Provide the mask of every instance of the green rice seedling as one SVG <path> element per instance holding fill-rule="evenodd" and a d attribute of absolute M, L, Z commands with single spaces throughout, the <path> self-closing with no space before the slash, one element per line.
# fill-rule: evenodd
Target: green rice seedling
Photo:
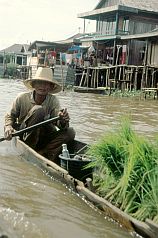
<path fill-rule="evenodd" d="M 155 149 L 148 143 L 141 138 L 135 138 L 135 140 L 132 145 L 133 145 L 133 157 L 131 153 L 129 153 L 129 159 L 127 163 L 124 168 L 125 168 L 124 173 L 120 181 L 119 188 L 119 195 L 117 196 L 121 204 L 121 209 L 131 214 L 132 214 L 139 209 L 139 205 L 142 204 L 142 200 L 143 200 L 147 193 L 151 188 L 151 181 L 149 181 L 148 176 L 149 172 L 155 165 L 154 160 L 155 162 Z M 147 186 L 148 190 L 144 187 Z M 150 198 L 149 201 L 147 202 L 150 202 Z"/>
<path fill-rule="evenodd" d="M 150 144 L 147 143 L 143 138 L 139 137 L 135 137 L 135 139 L 129 148 L 129 155 L 127 162 L 124 166 L 124 173 L 122 177 L 121 182 L 123 181 L 123 186 L 122 184 L 120 192 L 123 196 L 123 200 L 122 204 L 124 208 L 125 209 L 127 205 L 125 202 L 125 197 L 130 197 L 129 196 L 129 190 L 131 195 L 131 199 L 138 201 L 140 201 L 139 196 L 135 196 L 141 192 L 141 184 L 145 182 L 147 180 L 145 174 L 153 167 L 152 162 L 154 157 L 154 153 L 155 153 Z M 130 147 L 133 147 L 131 151 Z M 127 187 L 127 191 L 126 190 Z M 126 195 L 127 192 L 127 196 Z"/>
<path fill-rule="evenodd" d="M 158 215 L 158 185 L 157 187 L 158 181 L 158 167 L 155 167 L 155 168 L 147 173 L 147 177 L 148 181 L 143 184 L 142 190 L 144 191 L 141 201 L 142 202 L 138 204 L 138 208 L 136 212 L 133 214 L 132 215 L 138 219 L 143 220 L 147 219 L 145 218 L 154 219 L 154 217 L 156 222 L 156 218 Z"/>
<path fill-rule="evenodd" d="M 158 207 L 158 191 L 157 187 L 158 181 L 158 139 L 155 144 L 150 142 L 145 138 L 132 131 L 129 120 L 124 119 L 121 123 L 120 129 L 104 136 L 95 144 L 90 147 L 87 153 L 96 158 L 94 162 L 89 165 L 96 168 L 96 172 L 93 181 L 95 185 L 97 185 L 97 190 L 99 194 L 107 199 L 115 205 L 119 207 L 126 212 L 141 220 L 148 218 L 152 219 L 153 218 L 157 219 Z"/>

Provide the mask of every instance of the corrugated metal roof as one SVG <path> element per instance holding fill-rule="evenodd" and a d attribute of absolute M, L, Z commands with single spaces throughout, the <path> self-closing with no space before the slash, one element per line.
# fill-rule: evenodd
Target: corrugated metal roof
<path fill-rule="evenodd" d="M 123 5 L 132 7 L 144 10 L 158 12 L 158 1 L 156 0 L 120 0 L 120 5 Z"/>
<path fill-rule="evenodd" d="M 30 45 L 29 50 L 30 50 L 34 49 L 38 47 L 41 48 L 46 48 L 44 49 L 49 48 L 49 49 L 52 48 L 60 47 L 64 46 L 62 47 L 66 46 L 68 47 L 72 44 L 68 42 L 57 42 L 43 41 L 35 41 Z"/>
<path fill-rule="evenodd" d="M 28 49 L 30 45 L 26 44 L 13 44 L 13 45 L 0 51 L 0 52 L 4 52 L 5 50 L 5 53 L 9 53 L 22 54 L 27 54 L 28 53 Z"/>
<path fill-rule="evenodd" d="M 158 12 L 158 0 L 115 0 L 110 2 L 110 6 L 119 5 L 127 6 L 135 8 L 142 10 L 144 10 Z M 94 9 L 98 9 L 102 7 L 107 0 L 101 0 Z"/>
<path fill-rule="evenodd" d="M 94 41 L 103 41 L 104 39 L 104 41 L 116 39 L 120 39 L 122 37 L 115 35 L 91 35 L 93 36 L 88 36 L 82 39 L 81 42 Z"/>
<path fill-rule="evenodd" d="M 56 41 L 56 43 L 66 44 L 67 43 L 72 43 L 77 39 L 83 36 L 85 34 L 79 33 L 76 34 L 64 40 Z"/>

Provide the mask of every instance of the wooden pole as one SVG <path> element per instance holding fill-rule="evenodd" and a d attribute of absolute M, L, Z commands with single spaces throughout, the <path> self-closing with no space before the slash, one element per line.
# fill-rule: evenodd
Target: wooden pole
<path fill-rule="evenodd" d="M 64 91 L 64 85 L 65 87 L 64 82 L 63 71 L 62 58 L 62 54 L 60 54 L 60 61 L 61 71 L 61 75 L 62 87 L 62 91 Z"/>
<path fill-rule="evenodd" d="M 18 136 L 23 134 L 24 133 L 25 133 L 38 128 L 42 126 L 56 121 L 61 119 L 62 118 L 58 116 L 53 118 L 52 118 L 41 122 L 31 126 L 15 132 L 13 134 L 12 132 L 12 137 Z M 0 142 L 4 141 L 5 140 L 7 139 L 4 137 L 2 138 L 0 138 Z"/>

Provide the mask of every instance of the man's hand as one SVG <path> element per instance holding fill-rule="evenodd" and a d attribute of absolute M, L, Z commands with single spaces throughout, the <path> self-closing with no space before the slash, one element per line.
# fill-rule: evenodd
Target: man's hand
<path fill-rule="evenodd" d="M 11 125 L 7 125 L 9 126 L 6 126 L 4 132 L 4 136 L 6 140 L 11 140 L 12 138 L 12 134 L 14 131 L 13 127 Z"/>
<path fill-rule="evenodd" d="M 62 121 L 69 122 L 70 118 L 69 119 L 69 115 L 67 111 L 67 108 L 66 108 L 62 110 L 58 113 L 58 116 L 60 116 Z"/>
<path fill-rule="evenodd" d="M 69 127 L 69 119 L 70 121 L 69 115 L 67 111 L 67 108 L 66 108 L 62 110 L 58 113 L 58 116 L 60 116 L 59 125 L 58 123 L 59 127 L 60 128 L 64 128 L 62 129 L 67 128 Z"/>

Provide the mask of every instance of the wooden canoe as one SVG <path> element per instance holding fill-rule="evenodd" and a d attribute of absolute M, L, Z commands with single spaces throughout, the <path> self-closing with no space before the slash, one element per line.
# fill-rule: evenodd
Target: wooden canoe
<path fill-rule="evenodd" d="M 147 219 L 147 222 L 142 222 L 135 219 L 119 209 L 106 200 L 100 197 L 95 193 L 91 187 L 90 179 L 87 178 L 87 184 L 77 179 L 70 175 L 68 171 L 64 169 L 60 166 L 49 160 L 43 156 L 38 153 L 23 142 L 17 138 L 15 138 L 15 145 L 18 151 L 23 158 L 32 163 L 35 164 L 44 171 L 45 171 L 51 176 L 55 179 L 62 182 L 74 191 L 78 193 L 82 197 L 83 195 L 85 199 L 91 203 L 104 214 L 104 216 L 108 217 L 130 232 L 136 233 L 146 238 L 154 238 L 158 237 L 158 225 Z M 82 151 L 82 146 L 85 147 L 85 145 L 80 142 L 75 141 L 75 148 L 79 149 L 79 151 Z"/>
<path fill-rule="evenodd" d="M 74 91 L 75 92 L 84 93 L 88 93 L 101 94 L 105 94 L 106 93 L 106 89 L 103 87 L 93 88 L 85 87 L 75 86 L 73 87 Z"/>

